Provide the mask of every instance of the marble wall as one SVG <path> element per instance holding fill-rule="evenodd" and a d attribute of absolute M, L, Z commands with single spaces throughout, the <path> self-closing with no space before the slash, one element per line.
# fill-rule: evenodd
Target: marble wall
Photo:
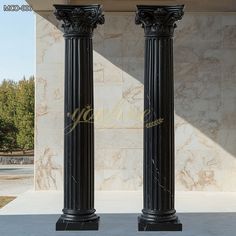
<path fill-rule="evenodd" d="M 176 150 L 176 190 L 219 191 L 236 191 L 236 64 L 236 14 L 216 13 L 192 13 L 185 15 L 175 32 L 175 115 Z M 142 28 L 134 24 L 134 15 L 127 13 L 106 13 L 106 23 L 95 30 L 94 41 L 95 120 L 95 169 L 96 190 L 142 190 L 142 128 L 143 94 L 144 40 Z M 62 189 L 63 177 L 63 98 L 64 40 L 61 32 L 43 18 L 37 15 L 37 67 L 36 90 L 36 127 L 35 150 L 35 190 Z"/>

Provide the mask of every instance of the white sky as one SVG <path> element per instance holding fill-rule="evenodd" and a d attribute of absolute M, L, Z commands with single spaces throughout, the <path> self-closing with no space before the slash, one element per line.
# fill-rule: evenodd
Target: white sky
<path fill-rule="evenodd" d="M 35 14 L 32 12 L 23 12 L 25 11 L 11 12 L 3 11 L 3 6 L 15 4 L 20 6 L 27 4 L 24 0 L 0 0 L 0 20 L 1 24 L 0 31 L 0 82 L 4 79 L 9 79 L 17 81 L 23 78 L 24 76 L 28 77 L 35 74 Z"/>

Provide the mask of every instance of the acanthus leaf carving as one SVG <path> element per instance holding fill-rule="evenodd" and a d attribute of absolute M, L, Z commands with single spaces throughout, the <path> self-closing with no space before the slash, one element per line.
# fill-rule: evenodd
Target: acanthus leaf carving
<path fill-rule="evenodd" d="M 102 13 L 102 8 L 98 5 L 85 6 L 69 7 L 62 8 L 60 5 L 55 5 L 56 10 L 54 13 L 57 19 L 63 22 L 62 27 L 64 30 L 65 34 L 68 34 L 91 35 L 98 24 L 104 24 L 105 20 L 104 16 Z"/>
<path fill-rule="evenodd" d="M 138 10 L 136 13 L 135 23 L 137 24 L 141 24 L 145 31 L 146 36 L 154 36 L 167 37 L 171 37 L 173 36 L 174 28 L 176 28 L 176 26 L 175 22 L 181 19 L 183 15 L 183 6 L 181 5 L 179 6 L 138 6 Z"/>

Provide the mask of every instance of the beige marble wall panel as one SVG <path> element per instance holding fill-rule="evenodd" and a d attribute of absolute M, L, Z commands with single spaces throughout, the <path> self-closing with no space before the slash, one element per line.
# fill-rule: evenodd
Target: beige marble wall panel
<path fill-rule="evenodd" d="M 190 191 L 236 191 L 236 98 L 236 46 L 235 42 L 236 30 L 236 14 L 218 13 L 187 13 L 176 29 L 174 42 L 175 64 L 175 118 L 176 162 L 176 189 Z M 96 190 L 142 190 L 142 176 L 143 140 L 142 127 L 143 95 L 144 40 L 142 27 L 134 25 L 134 15 L 130 13 L 106 13 L 106 23 L 94 31 L 94 84 L 95 106 L 95 174 Z M 36 127 L 35 150 L 35 188 L 39 190 L 52 189 L 62 189 L 63 177 L 63 109 L 64 41 L 62 33 L 41 17 L 37 16 L 37 68 L 36 91 Z"/>

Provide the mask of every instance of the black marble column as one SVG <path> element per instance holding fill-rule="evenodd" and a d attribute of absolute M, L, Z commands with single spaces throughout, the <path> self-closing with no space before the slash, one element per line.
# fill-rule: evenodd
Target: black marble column
<path fill-rule="evenodd" d="M 175 21 L 180 20 L 183 15 L 183 5 L 175 6 L 157 6 L 139 5 L 136 15 L 136 24 L 141 24 L 144 29 L 145 35 L 145 62 L 144 85 L 144 110 L 150 112 L 148 123 L 144 121 L 144 190 L 144 198 L 142 214 L 138 219 L 138 227 L 139 231 L 182 231 L 182 225 L 177 218 L 174 206 L 174 187 L 175 183 L 174 156 L 174 118 L 173 63 L 173 33 L 176 26 Z M 163 122 L 154 122 L 160 120 Z"/>
<path fill-rule="evenodd" d="M 93 52 L 92 37 L 94 28 L 99 24 L 104 24 L 104 17 L 100 5 L 83 5 L 79 6 L 73 5 L 53 5 L 56 9 L 55 14 L 58 20 L 63 22 L 62 26 L 64 31 L 65 45 L 65 84 L 64 123 L 65 127 L 64 136 L 64 206 L 63 213 L 56 224 L 56 230 L 98 230 L 99 218 L 95 213 L 94 204 L 94 126 L 92 118 L 86 121 L 76 123 L 75 116 L 75 112 L 79 114 L 84 108 L 90 115 L 86 117 L 93 117 Z"/>

